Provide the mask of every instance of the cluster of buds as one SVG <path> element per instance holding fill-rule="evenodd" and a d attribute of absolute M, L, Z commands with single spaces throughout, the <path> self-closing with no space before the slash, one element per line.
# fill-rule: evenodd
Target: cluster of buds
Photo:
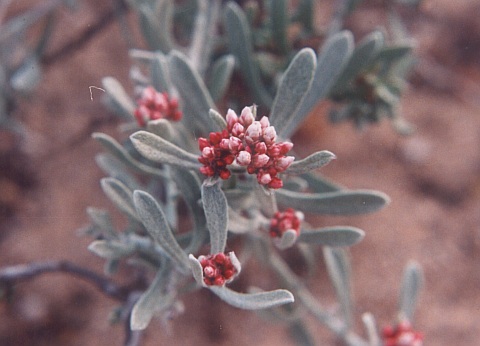
<path fill-rule="evenodd" d="M 289 208 L 282 212 L 277 211 L 274 215 L 270 222 L 269 234 L 273 238 L 281 238 L 285 232 L 291 230 L 295 232 L 297 236 L 300 234 L 300 225 L 304 218 L 303 212 L 297 211 L 291 208 Z"/>
<path fill-rule="evenodd" d="M 220 132 L 211 132 L 208 140 L 204 138 L 199 138 L 199 147 L 202 152 L 199 162 L 203 164 L 201 172 L 207 176 L 218 176 L 225 180 L 231 175 L 230 170 L 226 167 L 235 161 L 240 166 L 246 167 L 248 173 L 256 175 L 258 183 L 271 188 L 277 189 L 283 187 L 283 182 L 277 175 L 287 169 L 294 160 L 294 156 L 285 156 L 294 145 L 289 142 L 282 142 L 276 143 L 277 135 L 274 127 L 270 125 L 268 118 L 264 116 L 257 122 L 251 107 L 244 107 L 239 118 L 231 108 L 227 113 L 226 117 L 227 123 L 227 129 Z"/>
<path fill-rule="evenodd" d="M 390 326 L 385 327 L 383 331 L 384 346 L 423 346 L 423 338 L 422 334 L 413 330 L 411 325 L 409 321 L 401 321 L 398 325 L 394 327 Z"/>
<path fill-rule="evenodd" d="M 157 92 L 152 86 L 144 88 L 137 102 L 138 106 L 134 112 L 134 115 L 140 127 L 144 127 L 149 120 L 166 119 L 174 121 L 178 121 L 182 118 L 182 114 L 178 107 L 178 100 L 174 98 L 170 98 L 168 94 Z"/>
<path fill-rule="evenodd" d="M 222 286 L 232 281 L 236 275 L 238 275 L 241 269 L 240 263 L 232 251 L 228 254 L 221 253 L 204 256 L 199 256 L 198 259 L 202 267 L 204 284 L 208 286 Z"/>

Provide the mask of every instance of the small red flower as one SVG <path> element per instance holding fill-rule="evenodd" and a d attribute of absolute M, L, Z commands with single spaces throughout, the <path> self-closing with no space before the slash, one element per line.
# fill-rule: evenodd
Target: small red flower
<path fill-rule="evenodd" d="M 270 226 L 269 233 L 272 238 L 281 238 L 284 233 L 289 230 L 294 230 L 299 236 L 300 232 L 300 227 L 304 217 L 302 212 L 296 211 L 292 208 L 288 208 L 283 212 L 276 212 L 270 222 Z"/>
<path fill-rule="evenodd" d="M 137 102 L 138 106 L 134 113 L 135 118 L 140 126 L 144 127 L 149 120 L 163 119 L 162 118 L 174 121 L 178 121 L 182 118 L 182 114 L 178 107 L 178 99 L 170 98 L 167 93 L 161 93 L 156 91 L 152 86 L 144 88 Z"/>
<path fill-rule="evenodd" d="M 274 127 L 270 125 L 268 117 L 262 117 L 260 121 L 256 121 L 251 107 L 245 107 L 239 117 L 231 108 L 226 114 L 227 127 L 225 131 L 209 134 L 219 137 L 218 143 L 200 137 L 199 144 L 202 155 L 198 160 L 205 166 L 200 169 L 202 173 L 208 176 L 219 176 L 223 179 L 227 179 L 230 175 L 230 171 L 225 167 L 233 162 L 232 156 L 237 164 L 246 168 L 248 173 L 256 175 L 258 183 L 274 189 L 282 188 L 284 182 L 276 175 L 285 171 L 294 160 L 294 156 L 284 156 L 293 147 L 293 143 L 285 142 L 276 143 L 277 136 Z M 210 149 L 203 151 L 207 144 Z"/>
<path fill-rule="evenodd" d="M 420 333 L 413 330 L 410 322 L 405 320 L 399 323 L 394 327 L 388 326 L 383 329 L 383 338 L 385 346 L 423 346 L 423 335 Z"/>
<path fill-rule="evenodd" d="M 238 261 L 234 256 L 233 253 L 226 254 L 222 253 L 217 254 L 204 256 L 199 256 L 198 259 L 202 267 L 203 271 L 203 282 L 208 286 L 216 285 L 214 286 L 222 286 L 226 283 L 232 281 L 235 276 L 240 272 L 240 267 Z"/>

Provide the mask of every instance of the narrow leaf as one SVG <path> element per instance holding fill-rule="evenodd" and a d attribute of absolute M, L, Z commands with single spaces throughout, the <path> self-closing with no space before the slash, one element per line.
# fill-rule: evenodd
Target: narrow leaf
<path fill-rule="evenodd" d="M 223 97 L 228 87 L 235 65 L 235 58 L 230 54 L 222 57 L 217 60 L 214 64 L 212 68 L 210 81 L 209 86 L 209 90 L 213 100 L 218 101 Z"/>
<path fill-rule="evenodd" d="M 220 287 L 210 286 L 209 289 L 227 303 L 238 308 L 248 310 L 255 310 L 269 308 L 294 302 L 294 298 L 291 292 L 281 289 L 265 292 L 246 294 L 233 291 L 226 287 Z"/>
<path fill-rule="evenodd" d="M 167 58 L 161 53 L 156 53 L 154 58 L 151 63 L 151 77 L 152 83 L 155 89 L 160 92 L 169 92 L 170 87 L 171 83 L 170 78 L 168 74 L 168 65 Z"/>
<path fill-rule="evenodd" d="M 272 99 L 263 85 L 260 76 L 256 62 L 253 57 L 253 47 L 249 25 L 245 14 L 238 4 L 229 1 L 225 7 L 224 20 L 225 27 L 228 39 L 229 48 L 231 52 L 237 59 L 243 76 L 246 80 L 247 84 L 252 90 L 255 97 L 255 101 L 270 108 L 272 103 Z"/>
<path fill-rule="evenodd" d="M 95 160 L 98 166 L 108 175 L 120 181 L 124 184 L 131 190 L 139 189 L 140 185 L 137 181 L 126 169 L 125 165 L 119 160 L 112 155 L 108 153 L 100 153 L 95 156 Z"/>
<path fill-rule="evenodd" d="M 112 238 L 116 238 L 117 236 L 109 213 L 106 211 L 91 207 L 88 207 L 86 211 L 90 219 L 94 226 L 101 230 L 104 237 Z"/>
<path fill-rule="evenodd" d="M 303 211 L 303 212 L 312 213 L 338 215 L 352 215 L 368 213 L 376 211 L 382 208 L 390 202 L 388 196 L 380 192 L 368 190 L 342 191 L 323 193 L 303 193 L 290 191 L 283 189 L 279 189 L 276 193 L 277 200 L 279 204 Z"/>
<path fill-rule="evenodd" d="M 420 290 L 423 284 L 423 274 L 420 266 L 415 262 L 411 261 L 406 267 L 404 272 L 402 281 L 400 297 L 399 302 L 399 310 L 401 318 L 404 318 L 410 321 L 412 321 L 415 308 Z"/>
<path fill-rule="evenodd" d="M 360 229 L 354 227 L 344 226 L 338 226 L 334 227 L 328 227 L 311 230 L 302 230 L 299 237 L 298 242 L 304 242 L 310 244 L 317 244 L 327 246 L 336 247 L 351 246 L 361 241 L 364 237 L 365 233 Z"/>
<path fill-rule="evenodd" d="M 145 192 L 137 190 L 133 193 L 134 199 L 134 203 L 138 214 L 143 224 L 150 235 L 160 246 L 168 257 L 178 264 L 179 269 L 183 272 L 188 272 L 189 264 L 188 257 L 177 242 L 167 222 L 165 215 L 156 201 L 152 196 Z"/>
<path fill-rule="evenodd" d="M 226 198 L 220 186 L 219 182 L 212 185 L 202 184 L 202 199 L 207 225 L 210 235 L 211 254 L 223 253 L 225 249 L 227 237 L 228 215 L 228 207 Z"/>
<path fill-rule="evenodd" d="M 347 329 L 351 326 L 352 318 L 352 305 L 350 291 L 350 264 L 346 253 L 343 249 L 324 247 L 323 250 L 328 272 L 333 284 L 341 307 L 346 329 Z"/>
<path fill-rule="evenodd" d="M 309 48 L 304 48 L 294 58 L 285 72 L 273 103 L 270 117 L 269 118 L 271 125 L 274 126 L 278 133 L 282 133 L 283 129 L 287 127 L 291 121 L 295 111 L 311 86 L 312 81 L 315 73 L 316 63 L 316 59 L 314 51 Z"/>
<path fill-rule="evenodd" d="M 200 76 L 192 67 L 184 55 L 176 51 L 172 51 L 169 57 L 170 74 L 173 82 L 183 100 L 187 106 L 188 110 L 193 112 L 191 120 L 197 129 L 201 129 L 205 132 L 216 131 L 220 130 L 217 125 L 208 115 L 209 110 L 216 107 L 214 102 Z M 183 112 L 186 116 L 190 116 L 190 112 Z"/>
<path fill-rule="evenodd" d="M 220 128 L 226 128 L 227 126 L 226 120 L 222 117 L 222 115 L 215 110 L 210 108 L 209 113 L 210 118 L 215 121 Z"/>
<path fill-rule="evenodd" d="M 127 256 L 133 253 L 135 249 L 133 247 L 118 241 L 110 240 L 95 240 L 88 246 L 88 250 L 92 252 L 98 256 L 107 259 L 119 259 Z"/>
<path fill-rule="evenodd" d="M 102 79 L 102 84 L 105 91 L 109 97 L 118 114 L 128 119 L 132 119 L 134 111 L 136 106 L 130 97 L 125 91 L 122 85 L 115 78 L 111 77 L 106 77 Z"/>
<path fill-rule="evenodd" d="M 164 270 L 159 270 L 155 278 L 149 287 L 147 291 L 144 292 L 134 306 L 131 313 L 130 326 L 132 330 L 142 330 L 147 327 L 155 313 L 158 311 L 168 307 L 174 302 L 174 293 L 167 294 L 164 292 L 167 280 Z"/>
<path fill-rule="evenodd" d="M 119 144 L 116 140 L 109 136 L 105 134 L 101 133 L 93 133 L 92 137 L 99 142 L 112 154 L 122 162 L 126 164 L 129 167 L 134 169 L 134 170 L 156 176 L 164 177 L 164 172 L 160 169 L 152 167 L 138 161 L 132 157 L 128 151 Z"/>
<path fill-rule="evenodd" d="M 183 167 L 187 169 L 197 169 L 201 166 L 198 160 L 198 156 L 190 153 L 164 139 L 149 132 L 143 131 L 139 131 L 129 136 L 134 146 L 141 155 L 150 160 L 161 163 L 168 164 L 178 167 Z"/>
<path fill-rule="evenodd" d="M 191 253 L 188 258 L 189 258 L 189 263 L 192 274 L 196 282 L 201 286 L 206 287 L 206 285 L 204 281 L 203 280 L 203 269 L 201 264 Z"/>
<path fill-rule="evenodd" d="M 276 0 L 270 2 L 271 22 L 272 37 L 281 54 L 287 54 L 289 50 L 289 44 L 287 36 L 287 28 L 289 23 L 288 12 L 288 4 L 286 0 Z"/>
<path fill-rule="evenodd" d="M 336 79 L 342 70 L 346 62 L 349 58 L 353 50 L 353 38 L 351 33 L 347 31 L 342 31 L 330 37 L 324 45 L 318 57 L 317 65 L 314 78 L 311 86 L 294 115 L 288 127 L 283 130 L 279 135 L 284 138 L 289 138 L 294 132 L 299 125 L 306 117 L 316 104 L 328 94 Z"/>
<path fill-rule="evenodd" d="M 101 181 L 101 186 L 104 192 L 115 205 L 118 208 L 127 215 L 135 220 L 138 220 L 138 217 L 136 213 L 132 198 L 132 191 L 120 181 L 114 178 L 103 178 Z"/>
<path fill-rule="evenodd" d="M 327 164 L 332 160 L 336 158 L 334 154 L 328 151 L 321 151 L 314 153 L 303 159 L 298 161 L 294 161 L 285 172 L 288 174 L 303 174 L 308 172 L 319 168 Z"/>

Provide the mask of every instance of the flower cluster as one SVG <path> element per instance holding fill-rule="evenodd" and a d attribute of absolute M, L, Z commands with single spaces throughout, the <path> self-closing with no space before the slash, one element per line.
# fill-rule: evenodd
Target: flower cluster
<path fill-rule="evenodd" d="M 199 256 L 198 259 L 202 267 L 203 273 L 203 281 L 208 286 L 222 286 L 226 283 L 231 282 L 240 271 L 240 265 L 236 257 L 232 251 L 228 254 L 220 253 L 212 255 L 203 256 Z"/>
<path fill-rule="evenodd" d="M 204 165 L 200 170 L 205 176 L 218 176 L 224 179 L 228 179 L 232 172 L 226 167 L 235 161 L 238 165 L 246 167 L 248 173 L 256 175 L 258 183 L 276 189 L 283 187 L 283 182 L 277 175 L 287 169 L 294 160 L 294 156 L 285 156 L 294 145 L 289 142 L 282 142 L 276 143 L 277 135 L 274 127 L 270 125 L 268 118 L 264 116 L 257 122 L 251 107 L 244 107 L 239 118 L 233 110 L 229 109 L 226 116 L 227 124 L 227 129 L 220 132 L 211 132 L 208 140 L 204 138 L 199 138 L 199 147 L 202 153 L 198 161 Z"/>
<path fill-rule="evenodd" d="M 298 236 L 300 233 L 300 225 L 303 220 L 304 216 L 302 212 L 296 211 L 292 208 L 288 208 L 283 212 L 276 212 L 270 222 L 270 226 L 269 233 L 272 238 L 281 238 L 283 234 L 289 230 L 293 230 Z"/>
<path fill-rule="evenodd" d="M 401 321 L 398 325 L 394 327 L 390 326 L 385 327 L 383 331 L 384 346 L 423 346 L 423 338 L 422 334 L 413 330 L 411 325 L 409 321 Z"/>
<path fill-rule="evenodd" d="M 178 107 L 178 100 L 174 98 L 170 98 L 168 94 L 157 92 L 152 86 L 144 88 L 137 102 L 138 106 L 134 112 L 134 115 L 140 127 L 141 126 L 145 126 L 148 121 L 153 120 L 162 119 L 162 118 L 174 121 L 178 121 L 182 118 L 182 114 Z"/>

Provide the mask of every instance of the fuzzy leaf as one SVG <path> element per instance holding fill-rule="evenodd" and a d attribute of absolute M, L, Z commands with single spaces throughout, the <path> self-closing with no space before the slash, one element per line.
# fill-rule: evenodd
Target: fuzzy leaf
<path fill-rule="evenodd" d="M 291 292 L 281 289 L 271 291 L 247 294 L 233 291 L 226 287 L 220 287 L 210 286 L 209 289 L 227 303 L 235 307 L 247 310 L 255 310 L 269 308 L 294 302 L 294 298 Z"/>
<path fill-rule="evenodd" d="M 131 156 L 126 149 L 121 146 L 116 140 L 109 136 L 105 134 L 99 133 L 93 133 L 92 137 L 99 142 L 112 154 L 118 159 L 129 167 L 134 169 L 137 171 L 149 174 L 151 175 L 163 177 L 164 173 L 162 170 L 149 166 L 138 161 Z"/>
<path fill-rule="evenodd" d="M 255 97 L 255 101 L 270 108 L 272 103 L 272 99 L 262 83 L 256 62 L 253 57 L 253 47 L 249 25 L 245 14 L 238 4 L 229 1 L 225 7 L 224 20 L 225 27 L 228 39 L 229 48 L 231 52 L 236 58 L 243 76 L 246 80 L 247 84 L 252 90 Z"/>
<path fill-rule="evenodd" d="M 132 191 L 120 181 L 114 178 L 103 178 L 101 181 L 101 186 L 104 192 L 113 203 L 123 212 L 127 215 L 135 220 L 138 220 L 138 217 L 136 213 L 132 198 Z"/>
<path fill-rule="evenodd" d="M 310 189 L 315 193 L 322 193 L 338 191 L 343 189 L 338 185 L 333 183 L 324 177 L 317 174 L 310 173 L 306 173 L 301 175 L 302 179 L 303 179 L 307 182 Z"/>
<path fill-rule="evenodd" d="M 128 256 L 134 252 L 134 247 L 130 246 L 119 241 L 109 240 L 95 240 L 88 246 L 88 250 L 92 252 L 98 256 L 102 258 L 109 259 L 119 259 Z"/>
<path fill-rule="evenodd" d="M 376 211 L 382 208 L 390 202 L 388 196 L 380 192 L 368 190 L 342 191 L 323 193 L 303 193 L 290 191 L 283 189 L 279 189 L 276 193 L 277 200 L 280 204 L 309 213 L 327 214 L 336 215 L 352 215 L 368 213 Z"/>
<path fill-rule="evenodd" d="M 88 207 L 86 211 L 90 219 L 94 226 L 101 230 L 103 235 L 110 238 L 116 238 L 117 236 L 109 213 L 106 211 L 91 207 Z"/>
<path fill-rule="evenodd" d="M 228 206 L 226 198 L 220 186 L 219 182 L 212 185 L 202 184 L 202 201 L 208 228 L 210 233 L 211 254 L 223 253 L 225 249 L 227 237 L 228 215 Z"/>
<path fill-rule="evenodd" d="M 147 128 L 148 132 L 152 133 L 168 141 L 172 139 L 174 131 L 173 127 L 170 122 L 166 119 L 155 119 L 157 120 L 152 120 L 147 123 Z"/>
<path fill-rule="evenodd" d="M 292 163 L 284 173 L 291 174 L 303 174 L 308 172 L 319 168 L 327 164 L 332 160 L 336 158 L 334 154 L 328 151 L 319 151 L 301 160 L 292 162 Z"/>
<path fill-rule="evenodd" d="M 226 121 L 222 116 L 222 115 L 215 110 L 214 109 L 210 109 L 209 111 L 209 115 L 218 125 L 222 129 L 227 127 L 227 125 Z"/>
<path fill-rule="evenodd" d="M 177 263 L 179 268 L 183 272 L 188 272 L 189 264 L 188 257 L 177 242 L 167 222 L 165 215 L 156 201 L 152 196 L 145 192 L 137 190 L 133 193 L 134 203 L 138 214 L 143 224 L 150 235 L 160 246 L 168 257 L 173 261 Z"/>
<path fill-rule="evenodd" d="M 106 174 L 120 181 L 126 185 L 132 191 L 140 188 L 140 184 L 136 180 L 126 169 L 125 165 L 122 164 L 122 162 L 109 153 L 100 153 L 95 156 L 95 160 L 97 164 L 102 170 Z"/>
<path fill-rule="evenodd" d="M 146 158 L 155 162 L 172 165 L 178 167 L 182 167 L 186 169 L 197 169 L 201 166 L 198 160 L 198 156 L 190 153 L 164 139 L 149 132 L 143 131 L 139 131 L 129 136 L 134 146 L 140 154 Z"/>
<path fill-rule="evenodd" d="M 171 82 L 170 78 L 168 74 L 168 62 L 166 57 L 161 53 L 156 53 L 154 58 L 151 63 L 151 77 L 152 83 L 155 89 L 160 92 L 169 92 Z"/>
<path fill-rule="evenodd" d="M 302 230 L 299 237 L 298 242 L 304 242 L 310 244 L 318 244 L 326 246 L 336 247 L 351 246 L 361 241 L 365 234 L 362 230 L 354 227 L 344 226 L 337 226 L 335 227 L 328 227 L 311 230 Z"/>
<path fill-rule="evenodd" d="M 180 94 L 181 98 L 187 106 L 187 109 L 193 112 L 191 120 L 196 127 L 206 132 L 222 130 L 218 126 L 208 115 L 210 109 L 216 107 L 201 77 L 192 67 L 184 55 L 176 51 L 172 51 L 169 57 L 170 74 L 172 78 L 172 81 Z M 186 117 L 190 116 L 190 112 L 183 112 Z"/>
<path fill-rule="evenodd" d="M 350 265 L 348 257 L 344 249 L 324 247 L 323 250 L 326 264 L 328 272 L 335 289 L 341 308 L 346 329 L 347 329 L 351 326 L 352 318 L 352 306 L 350 290 Z"/>
<path fill-rule="evenodd" d="M 191 253 L 188 258 L 189 258 L 189 263 L 192 274 L 195 280 L 200 286 L 207 287 L 204 281 L 203 280 L 203 269 L 201 264 Z"/>
<path fill-rule="evenodd" d="M 210 83 L 209 84 L 209 90 L 213 100 L 218 101 L 223 97 L 229 85 L 230 80 L 235 66 L 235 58 L 230 54 L 222 57 L 217 60 L 212 67 Z"/>
<path fill-rule="evenodd" d="M 412 321 L 415 308 L 420 290 L 423 284 L 423 274 L 420 266 L 415 262 L 411 261 L 406 267 L 404 271 L 401 288 L 399 303 L 399 311 L 401 318 L 404 318 L 410 321 Z"/>
<path fill-rule="evenodd" d="M 123 117 L 128 119 L 132 119 L 136 107 L 133 101 L 125 91 L 122 85 L 115 78 L 111 77 L 106 77 L 102 79 L 102 84 L 114 107 L 118 114 Z"/>
<path fill-rule="evenodd" d="M 270 2 L 271 22 L 272 37 L 281 54 L 287 54 L 290 48 L 287 36 L 287 28 L 289 23 L 288 12 L 288 1 L 284 0 L 276 0 Z"/>
<path fill-rule="evenodd" d="M 140 18 L 140 28 L 145 39 L 152 50 L 159 50 L 166 54 L 171 50 L 173 45 L 172 41 L 171 33 L 174 5 L 172 0 L 160 0 L 155 2 L 157 8 L 152 8 L 152 6 L 143 2 L 129 1 L 132 5 L 136 7 L 139 12 Z"/>
<path fill-rule="evenodd" d="M 384 48 L 379 52 L 375 58 L 375 62 L 379 62 L 386 64 L 391 64 L 403 58 L 409 54 L 413 50 L 413 45 L 409 43 L 404 43 L 406 44 L 389 47 Z"/>
<path fill-rule="evenodd" d="M 296 55 L 285 72 L 283 76 L 274 101 L 272 107 L 271 113 L 269 118 L 271 125 L 275 127 L 277 133 L 281 134 L 284 129 L 288 127 L 296 110 L 304 97 L 311 86 L 312 81 L 315 74 L 316 62 L 315 52 L 309 48 L 304 48 Z"/>
<path fill-rule="evenodd" d="M 329 38 L 322 48 L 319 54 L 313 82 L 309 90 L 303 99 L 287 128 L 284 129 L 279 135 L 284 138 L 289 138 L 300 124 L 319 101 L 326 97 L 334 83 L 353 51 L 353 38 L 351 33 L 347 31 L 342 31 Z"/>
<path fill-rule="evenodd" d="M 155 313 L 172 305 L 174 301 L 174 293 L 165 294 L 165 286 L 168 279 L 165 275 L 165 270 L 159 270 L 155 278 L 149 287 L 147 291 L 145 291 L 133 307 L 130 322 L 130 326 L 132 330 L 142 330 L 147 327 Z"/>
<path fill-rule="evenodd" d="M 334 94 L 344 89 L 348 86 L 348 82 L 357 76 L 364 68 L 370 64 L 375 56 L 383 46 L 384 42 L 383 34 L 379 31 L 374 31 L 363 39 L 354 50 L 349 60 L 332 89 L 332 93 Z"/>
<path fill-rule="evenodd" d="M 274 241 L 276 247 L 282 250 L 292 247 L 296 242 L 298 238 L 297 232 L 291 229 L 283 233 L 280 239 L 276 238 Z"/>

